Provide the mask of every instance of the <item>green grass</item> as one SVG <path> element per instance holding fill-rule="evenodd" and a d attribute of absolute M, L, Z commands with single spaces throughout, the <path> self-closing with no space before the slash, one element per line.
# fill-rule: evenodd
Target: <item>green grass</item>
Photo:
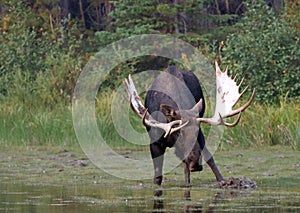
<path fill-rule="evenodd" d="M 40 106 L 32 106 L 28 107 L 1 100 L 0 117 L 0 144 L 5 146 L 18 145 L 30 146 L 33 145 L 46 145 L 75 146 L 79 146 L 73 126 L 71 106 L 48 107 Z M 242 118 L 239 124 L 233 128 L 225 128 L 225 133 L 220 146 L 231 146 L 254 147 L 279 145 L 292 147 L 294 149 L 300 150 L 300 101 L 289 102 L 281 101 L 280 105 L 267 105 L 254 103 L 242 114 Z M 113 147 L 126 147 L 131 148 L 136 145 L 127 142 L 118 134 L 114 127 L 111 116 L 111 102 L 115 92 L 100 94 L 96 100 L 96 115 L 98 119 L 98 126 L 104 139 Z M 130 113 L 131 121 L 137 131 L 144 131 L 140 120 L 132 113 Z M 122 110 L 115 113 L 121 114 Z M 121 102 L 126 101 L 122 99 Z"/>
<path fill-rule="evenodd" d="M 16 108 L 3 105 L 5 106 L 0 109 L 0 143 L 5 146 L 18 145 L 23 145 L 27 146 L 36 145 L 60 145 L 64 146 L 73 145 L 77 143 L 73 128 L 71 113 L 70 109 L 68 107 L 50 110 L 34 109 L 29 109 L 25 107 L 20 107 Z"/>
<path fill-rule="evenodd" d="M 290 102 L 281 101 L 279 105 L 264 105 L 255 103 L 248 109 L 242 114 L 242 119 L 238 126 L 231 128 L 226 128 L 225 133 L 224 142 L 231 144 L 237 144 L 245 146 L 280 145 L 290 146 L 294 149 L 300 149 L 300 101 Z"/>

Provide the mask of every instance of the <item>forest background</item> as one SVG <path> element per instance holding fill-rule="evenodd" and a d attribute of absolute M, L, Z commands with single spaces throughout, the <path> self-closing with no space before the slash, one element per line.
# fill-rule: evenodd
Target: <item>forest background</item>
<path fill-rule="evenodd" d="M 71 107 L 73 91 L 77 80 L 85 65 L 93 55 L 110 43 L 135 35 L 153 33 L 174 36 L 194 45 L 212 64 L 217 59 L 223 68 L 227 66 L 233 74 L 238 73 L 251 85 L 250 89 L 257 88 L 255 102 L 245 114 L 242 122 L 238 127 L 226 130 L 221 145 L 226 146 L 242 146 L 281 145 L 300 150 L 300 51 L 299 44 L 300 26 L 299 1 L 295 0 L 184 0 L 126 0 L 120 1 L 98 0 L 0 0 L 0 144 L 4 146 L 19 145 L 46 145 L 77 146 L 78 144 L 73 128 Z M 150 69 L 165 69 L 171 61 L 158 57 L 139 57 L 121 64 L 112 71 L 100 88 L 96 100 L 99 129 L 111 146 L 128 146 L 114 129 L 110 113 L 112 95 L 128 74 Z M 141 125 L 139 121 L 135 121 L 137 126 Z"/>

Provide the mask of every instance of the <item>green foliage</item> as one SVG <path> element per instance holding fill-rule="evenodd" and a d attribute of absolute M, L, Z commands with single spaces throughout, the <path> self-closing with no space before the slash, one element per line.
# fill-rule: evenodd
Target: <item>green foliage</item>
<path fill-rule="evenodd" d="M 122 39 L 133 35 L 147 33 L 157 33 L 158 31 L 154 29 L 159 26 L 163 26 L 164 24 L 153 17 L 154 12 L 155 13 L 157 3 L 157 0 L 144 1 L 138 0 L 127 0 L 123 1 L 116 2 L 115 8 L 111 15 L 114 20 L 111 27 L 115 33 L 119 35 Z"/>
<path fill-rule="evenodd" d="M 17 105 L 24 105 L 30 107 L 48 107 L 53 108 L 55 105 L 66 104 L 70 102 L 71 97 L 75 83 L 83 65 L 84 55 L 80 57 L 82 41 L 82 38 L 74 36 L 77 31 L 76 25 L 71 25 L 67 31 L 62 27 L 55 29 L 56 33 L 55 35 L 46 31 L 42 31 L 34 27 L 27 27 L 27 21 L 32 19 L 35 15 L 31 11 L 24 3 L 18 1 L 8 5 L 11 11 L 8 16 L 11 17 L 9 23 L 7 30 L 0 31 L 0 50 L 0 96 L 1 100 L 12 101 Z"/>
<path fill-rule="evenodd" d="M 31 75 L 35 75 L 39 70 L 44 69 L 43 60 L 42 56 L 47 52 L 47 46 L 42 43 L 42 38 L 37 36 L 37 30 L 33 27 L 29 27 L 27 22 L 31 22 L 35 17 L 30 11 L 22 2 L 17 1 L 15 4 L 8 5 L 10 12 L 6 17 L 7 22 L 6 25 L 7 30 L 0 31 L 0 41 L 1 39 L 0 48 L 1 49 L 0 56 L 0 75 L 8 74 L 14 70 L 23 70 L 27 69 L 31 66 Z"/>
<path fill-rule="evenodd" d="M 300 68 L 299 64 L 300 52 L 300 42 L 299 35 L 296 30 L 287 23 L 284 16 L 276 16 L 274 12 L 262 2 L 248 7 L 249 10 L 242 19 L 236 26 L 239 30 L 227 37 L 226 45 L 223 49 L 224 61 L 234 68 L 231 70 L 235 70 L 245 77 L 251 86 L 257 88 L 256 100 L 263 102 L 278 102 L 281 97 L 295 98 L 300 99 Z"/>
<path fill-rule="evenodd" d="M 216 16 L 208 12 L 208 5 L 212 5 L 214 1 L 208 0 L 190 0 L 186 1 L 128 0 L 114 2 L 115 8 L 105 20 L 110 22 L 103 27 L 103 31 L 92 33 L 77 22 L 75 18 L 62 13 L 58 9 L 58 0 L 53 1 L 3 0 L 0 4 L 1 9 L 0 42 L 0 143 L 32 145 L 41 144 L 75 144 L 76 138 L 72 126 L 70 107 L 72 93 L 77 79 L 91 52 L 96 52 L 104 46 L 120 39 L 138 34 L 151 33 L 172 34 L 202 48 L 206 57 L 212 62 L 220 52 L 219 43 L 229 34 L 222 51 L 224 61 L 230 65 L 230 69 L 242 74 L 251 85 L 257 89 L 256 99 L 262 102 L 278 102 L 278 105 L 257 103 L 252 106 L 256 110 L 245 112 L 241 126 L 226 130 L 225 141 L 248 146 L 264 144 L 273 145 L 288 145 L 300 150 L 299 115 L 299 101 L 294 100 L 300 98 L 300 80 L 299 61 L 300 55 L 299 40 L 299 8 L 296 3 L 290 3 L 286 10 L 276 15 L 265 3 L 247 5 L 248 11 L 238 23 L 233 26 L 231 21 L 236 21 L 236 15 L 230 14 Z M 152 69 L 161 69 L 167 66 L 168 60 L 164 58 L 144 56 L 122 63 L 113 69 L 102 84 L 97 101 L 100 129 L 106 139 L 115 146 L 123 146 L 124 142 L 115 131 L 110 115 L 111 95 L 129 73 Z M 94 1 L 93 7 L 97 9 L 101 1 Z M 132 122 L 137 126 L 141 127 L 140 120 Z"/>
<path fill-rule="evenodd" d="M 300 5 L 298 1 L 296 0 L 291 0 L 287 2 L 286 1 L 287 6 L 286 11 L 286 18 L 289 23 L 289 25 L 296 29 L 299 33 L 300 31 L 300 12 L 299 14 L 300 9 Z"/>
<path fill-rule="evenodd" d="M 188 41 L 192 41 L 196 44 L 196 37 L 203 33 L 203 23 L 209 19 L 213 22 L 214 21 L 219 23 L 228 21 L 229 15 L 225 17 L 204 15 L 204 4 L 210 2 L 206 0 L 170 1 L 164 1 L 150 0 L 146 1 L 136 0 L 127 0 L 115 2 L 115 8 L 110 15 L 114 21 L 111 22 L 106 31 L 99 32 L 95 33 L 101 46 L 102 45 L 108 44 L 117 39 L 126 38 L 133 35 L 152 33 L 179 35 L 184 39 Z"/>

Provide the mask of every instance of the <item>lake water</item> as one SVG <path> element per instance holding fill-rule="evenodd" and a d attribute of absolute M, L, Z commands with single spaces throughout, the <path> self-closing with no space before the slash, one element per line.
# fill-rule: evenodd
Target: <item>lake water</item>
<path fill-rule="evenodd" d="M 15 184 L 0 184 L 0 212 L 30 213 L 33 212 L 54 213 L 65 212 L 79 213 L 88 212 L 179 212 L 300 212 L 300 193 L 299 188 L 284 188 L 276 187 L 268 188 L 258 187 L 257 189 L 245 190 L 239 190 L 217 189 L 206 186 L 193 186 L 189 188 L 177 186 L 169 186 L 159 189 L 151 184 L 145 184 L 139 183 L 130 185 L 120 184 L 97 184 L 85 186 L 83 185 L 75 185 L 66 187 L 56 186 L 31 186 Z"/>

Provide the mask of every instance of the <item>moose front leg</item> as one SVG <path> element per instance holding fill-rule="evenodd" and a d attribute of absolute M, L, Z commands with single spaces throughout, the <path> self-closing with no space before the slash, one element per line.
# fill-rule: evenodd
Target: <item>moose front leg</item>
<path fill-rule="evenodd" d="M 217 181 L 219 182 L 223 180 L 224 180 L 224 179 L 219 170 L 216 164 L 215 163 L 214 159 L 211 153 L 207 150 L 206 146 L 205 146 L 202 151 L 202 155 L 205 161 L 211 169 L 213 172 L 215 176 Z"/>
<path fill-rule="evenodd" d="M 216 165 L 212 156 L 211 157 L 211 158 L 206 161 L 209 166 L 213 172 L 215 176 L 217 181 L 219 182 L 223 180 L 224 180 L 224 179 Z"/>
<path fill-rule="evenodd" d="M 163 177 L 163 162 L 164 158 L 165 148 L 163 147 L 158 143 L 151 143 L 150 146 L 151 155 L 153 163 L 154 169 L 154 176 L 153 180 L 154 184 L 161 185 Z"/>
<path fill-rule="evenodd" d="M 224 179 L 215 163 L 214 159 L 212 155 L 208 150 L 205 144 L 205 140 L 202 132 L 200 128 L 198 136 L 198 140 L 200 147 L 202 151 L 201 152 L 201 156 L 202 154 L 203 158 L 208 165 L 211 169 L 213 172 L 215 176 L 217 181 L 219 182 L 223 180 L 225 180 Z"/>

